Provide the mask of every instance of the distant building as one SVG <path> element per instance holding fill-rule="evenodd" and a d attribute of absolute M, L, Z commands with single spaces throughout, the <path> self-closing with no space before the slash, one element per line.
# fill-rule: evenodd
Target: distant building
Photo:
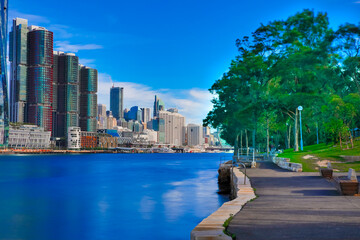
<path fill-rule="evenodd" d="M 142 113 L 141 108 L 140 110 L 138 106 L 135 106 L 131 107 L 130 111 L 128 111 L 125 119 L 128 120 L 141 121 L 142 117 Z"/>
<path fill-rule="evenodd" d="M 53 33 L 42 27 L 30 26 L 28 34 L 28 54 L 27 83 L 27 122 L 43 127 L 44 127 L 45 131 L 52 131 L 52 115 L 53 79 Z"/>
<path fill-rule="evenodd" d="M 141 108 L 142 114 L 142 116 L 141 121 L 146 123 L 151 120 L 151 109 L 149 108 Z"/>
<path fill-rule="evenodd" d="M 51 132 L 49 131 L 44 131 L 44 128 L 36 126 L 37 125 L 14 125 L 16 126 L 11 126 L 9 130 L 9 147 L 12 148 L 21 148 L 38 149 L 42 149 L 49 148 L 50 146 L 50 142 Z"/>
<path fill-rule="evenodd" d="M 203 143 L 203 130 L 201 125 L 192 124 L 188 124 L 187 129 L 187 142 L 188 146 L 193 146 L 202 145 Z"/>
<path fill-rule="evenodd" d="M 97 128 L 97 119 L 96 121 L 97 113 L 97 94 L 98 74 L 97 70 L 86 66 L 81 66 L 80 71 L 80 114 L 79 125 L 82 131 L 92 132 L 96 132 Z"/>
<path fill-rule="evenodd" d="M 106 117 L 106 105 L 104 104 L 98 104 L 98 116 L 105 117 Z"/>
<path fill-rule="evenodd" d="M 151 130 L 157 131 L 157 142 L 161 144 L 164 144 L 165 142 L 165 120 L 161 118 L 155 118 L 148 122 L 147 125 L 148 129 L 153 129 Z"/>
<path fill-rule="evenodd" d="M 10 38 L 9 40 L 10 44 L 9 49 L 10 73 L 10 122 L 25 122 L 26 118 L 25 113 L 26 113 L 27 91 L 27 64 L 28 44 L 27 40 L 28 28 L 28 22 L 26 19 L 16 18 L 13 21 L 13 25 L 12 30 L 9 34 Z"/>
<path fill-rule="evenodd" d="M 67 141 L 67 148 L 70 149 L 80 149 L 81 147 L 81 128 L 79 127 L 70 127 L 68 128 Z"/>
<path fill-rule="evenodd" d="M 182 145 L 186 141 L 183 137 L 183 128 L 185 124 L 185 117 L 178 113 L 174 113 L 166 111 L 160 111 L 159 113 L 159 117 L 160 119 L 164 119 L 165 127 L 165 144 L 168 144 L 178 146 Z"/>
<path fill-rule="evenodd" d="M 152 116 L 157 117 L 158 117 L 160 111 L 164 111 L 165 109 L 165 105 L 163 101 L 155 95 L 154 108 L 154 115 Z"/>
<path fill-rule="evenodd" d="M 96 148 L 97 146 L 97 133 L 93 132 L 87 132 L 81 131 L 81 148 Z"/>
<path fill-rule="evenodd" d="M 167 110 L 168 112 L 177 113 L 178 113 L 178 109 L 176 108 L 171 108 Z"/>
<path fill-rule="evenodd" d="M 112 111 L 113 115 L 117 120 L 120 118 L 124 118 L 123 109 L 123 88 L 119 87 L 116 87 L 112 86 L 112 87 L 110 90 L 110 110 Z"/>
<path fill-rule="evenodd" d="M 57 106 L 53 106 L 53 110 L 56 109 L 56 113 L 52 115 L 55 129 L 53 129 L 53 136 L 58 137 L 66 137 L 67 133 L 67 129 L 70 127 L 79 127 L 79 66 L 79 58 L 72 53 L 64 53 L 55 51 L 54 54 L 55 69 L 54 74 L 54 79 L 56 79 L 56 84 L 52 84 L 55 89 L 53 89 L 53 96 L 56 96 L 56 101 L 54 97 L 52 98 L 57 102 Z"/>

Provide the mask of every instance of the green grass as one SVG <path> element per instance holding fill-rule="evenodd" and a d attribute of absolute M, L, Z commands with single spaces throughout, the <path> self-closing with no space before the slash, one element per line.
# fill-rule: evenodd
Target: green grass
<path fill-rule="evenodd" d="M 284 153 L 278 155 L 278 157 L 290 158 L 292 162 L 298 163 L 302 163 L 304 172 L 309 172 L 318 171 L 316 162 L 320 160 L 326 160 L 335 161 L 340 163 L 332 163 L 333 168 L 342 171 L 348 171 L 349 168 L 353 168 L 357 171 L 360 171 L 360 161 L 356 162 L 346 162 L 346 160 L 341 157 L 341 155 L 350 156 L 360 156 L 360 139 L 356 139 L 354 142 L 354 149 L 346 149 L 342 150 L 339 144 L 335 145 L 331 144 L 324 144 L 324 143 L 316 145 L 305 146 L 303 151 L 296 152 L 292 149 L 288 149 L 284 151 Z M 303 157 L 307 155 L 311 155 L 319 159 L 304 159 Z M 346 148 L 346 145 L 343 145 L 343 148 Z"/>

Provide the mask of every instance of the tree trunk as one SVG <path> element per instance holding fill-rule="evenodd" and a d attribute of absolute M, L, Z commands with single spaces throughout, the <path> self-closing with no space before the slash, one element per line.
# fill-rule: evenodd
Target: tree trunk
<path fill-rule="evenodd" d="M 341 133 L 339 131 L 339 137 L 341 150 L 343 150 L 342 143 Z"/>
<path fill-rule="evenodd" d="M 269 127 L 269 120 L 267 117 L 267 121 L 266 119 L 267 123 L 266 133 L 267 143 L 266 149 L 267 155 L 268 158 L 269 156 L 269 146 L 270 142 Z"/>
<path fill-rule="evenodd" d="M 243 133 L 241 129 L 241 134 L 240 143 L 241 147 L 240 145 L 240 155 L 242 155 L 243 145 Z"/>
<path fill-rule="evenodd" d="M 255 153 L 256 145 L 256 129 L 253 130 L 253 135 L 252 139 L 253 143 L 253 150 Z"/>
<path fill-rule="evenodd" d="M 291 148 L 291 124 L 289 124 L 288 139 L 288 148 Z"/>
<path fill-rule="evenodd" d="M 249 155 L 249 151 L 248 138 L 247 129 L 245 129 L 245 133 L 246 143 L 246 147 L 247 151 L 246 149 L 247 153 L 247 157 Z"/>
<path fill-rule="evenodd" d="M 349 131 L 350 136 L 350 140 L 352 148 L 353 149 L 354 148 L 353 139 L 351 131 Z"/>
<path fill-rule="evenodd" d="M 295 120 L 294 131 L 294 149 L 296 152 L 299 151 L 298 133 L 298 109 L 296 108 Z"/>

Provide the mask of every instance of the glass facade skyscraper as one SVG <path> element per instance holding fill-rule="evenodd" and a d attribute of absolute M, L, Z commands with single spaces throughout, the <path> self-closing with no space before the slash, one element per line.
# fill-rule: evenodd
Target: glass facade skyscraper
<path fill-rule="evenodd" d="M 28 22 L 26 19 L 16 18 L 13 21 L 13 25 L 12 30 L 9 34 L 10 37 L 9 42 L 9 51 L 10 71 L 10 122 L 26 122 L 26 113 L 27 87 L 27 46 Z"/>
<path fill-rule="evenodd" d="M 80 120 L 79 125 L 82 131 L 95 132 L 98 130 L 96 128 L 97 124 L 96 118 L 97 116 L 97 91 L 98 73 L 96 69 L 90 68 L 85 66 L 81 66 L 80 71 Z"/>
<path fill-rule="evenodd" d="M 54 78 L 57 83 L 52 85 L 56 87 L 53 90 L 53 99 L 57 102 L 55 118 L 53 120 L 55 124 L 54 136 L 59 137 L 63 137 L 67 136 L 68 128 L 71 127 L 79 127 L 79 58 L 74 54 L 70 53 L 54 52 Z"/>
<path fill-rule="evenodd" d="M 7 31 L 8 9 L 8 0 L 2 0 L 0 3 L 0 25 L 1 23 L 0 32 L 0 146 L 7 146 L 8 142 L 9 127 L 8 104 L 8 98 L 7 93 L 8 95 L 7 84 L 7 65 L 6 61 L 7 47 Z"/>
<path fill-rule="evenodd" d="M 115 87 L 113 86 L 110 90 L 110 110 L 112 111 L 113 115 L 116 119 L 123 118 L 124 118 L 123 107 L 123 88 L 119 87 Z"/>
<path fill-rule="evenodd" d="M 165 105 L 163 101 L 158 97 L 156 96 L 158 95 L 155 95 L 154 108 L 154 115 L 152 116 L 157 117 L 159 116 L 159 112 L 165 110 Z"/>
<path fill-rule="evenodd" d="M 52 121 L 53 81 L 53 33 L 41 27 L 30 26 L 28 36 L 28 60 L 27 99 L 27 122 L 43 127 L 44 127 L 45 131 L 52 131 Z"/>

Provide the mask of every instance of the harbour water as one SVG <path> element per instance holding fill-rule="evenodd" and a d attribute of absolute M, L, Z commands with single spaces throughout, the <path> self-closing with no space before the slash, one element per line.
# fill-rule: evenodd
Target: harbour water
<path fill-rule="evenodd" d="M 221 156 L 231 156 L 227 154 L 202 153 L 204 154 L 101 154 L 57 155 L 18 155 L 0 156 L 0 239 L 53 240 L 77 239 L 92 240 L 98 239 L 137 240 L 143 239 L 170 240 L 182 240 L 189 239 L 191 230 L 204 218 L 213 212 L 225 202 L 228 198 L 217 194 L 217 171 Z"/>

